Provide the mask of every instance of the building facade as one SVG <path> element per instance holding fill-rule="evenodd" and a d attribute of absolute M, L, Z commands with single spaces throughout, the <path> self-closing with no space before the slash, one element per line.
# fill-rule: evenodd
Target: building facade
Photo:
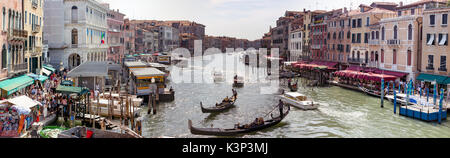
<path fill-rule="evenodd" d="M 0 3 L 2 6 L 2 21 L 1 19 L 2 27 L 2 31 L 0 40 L 2 44 L 2 52 L 1 59 L 2 63 L 1 66 L 0 78 L 4 79 L 24 74 L 28 71 L 28 65 L 24 57 L 25 41 L 28 37 L 28 31 L 24 30 L 23 21 L 23 0 L 10 0 L 8 1 L 1 1 Z"/>
<path fill-rule="evenodd" d="M 421 74 L 429 74 L 439 76 L 450 76 L 450 64 L 448 60 L 450 56 L 450 48 L 448 44 L 449 30 L 448 24 L 450 11 L 450 7 L 441 5 L 442 6 L 431 6 L 425 9 L 423 13 L 423 40 L 421 44 L 423 49 L 421 63 Z M 449 84 L 450 80 L 446 82 L 437 82 L 444 87 Z"/>
<path fill-rule="evenodd" d="M 350 54 L 348 56 L 348 60 L 349 64 L 352 64 L 362 66 L 368 66 L 370 59 L 371 53 L 370 55 L 369 40 L 372 32 L 371 27 L 373 25 L 377 25 L 381 19 L 394 17 L 394 12 L 392 11 L 381 8 L 375 8 L 365 5 L 360 5 L 360 9 L 358 14 L 351 16 L 351 37 L 352 41 Z M 376 37 L 376 33 L 374 36 Z"/>
<path fill-rule="evenodd" d="M 121 63 L 121 59 L 125 58 L 124 57 L 125 34 L 124 29 L 124 18 L 125 14 L 119 12 L 119 10 L 110 9 L 108 4 L 103 4 L 107 9 L 108 7 L 107 17 L 108 31 L 108 35 L 107 42 L 109 46 L 108 53 L 108 60 L 117 63 Z"/>
<path fill-rule="evenodd" d="M 24 49 L 25 57 L 25 64 L 27 62 L 28 72 L 32 73 L 39 74 L 42 68 L 43 60 L 42 52 L 43 34 L 42 30 L 44 22 L 43 21 L 43 0 L 24 0 L 23 3 L 24 8 L 23 13 L 24 30 L 29 33 L 26 41 L 25 39 L 25 45 Z"/>
<path fill-rule="evenodd" d="M 107 15 L 108 9 L 96 1 L 94 0 L 73 0 L 69 1 L 61 0 L 55 0 L 53 1 L 45 1 L 44 13 L 46 25 L 44 27 L 44 38 L 47 42 L 49 46 L 49 52 L 50 64 L 58 67 L 63 66 L 61 67 L 72 69 L 87 61 L 107 61 L 108 44 L 106 43 L 108 27 L 107 22 Z"/>

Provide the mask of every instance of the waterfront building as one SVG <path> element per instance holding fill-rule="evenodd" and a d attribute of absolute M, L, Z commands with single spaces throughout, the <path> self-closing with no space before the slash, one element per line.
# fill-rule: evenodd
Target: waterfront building
<path fill-rule="evenodd" d="M 450 56 L 450 48 L 448 44 L 449 32 L 448 24 L 450 11 L 450 7 L 440 4 L 434 3 L 436 4 L 428 4 L 423 12 L 423 41 L 419 44 L 423 49 L 421 56 L 421 61 L 420 74 L 417 79 L 423 81 L 425 81 L 429 83 L 435 81 L 443 88 L 447 87 L 450 84 L 450 63 L 447 61 Z M 445 80 L 443 79 L 448 78 Z"/>
<path fill-rule="evenodd" d="M 124 18 L 125 14 L 119 12 L 121 11 L 118 10 L 110 9 L 109 4 L 103 4 L 107 9 L 108 7 L 107 17 L 108 31 L 108 35 L 107 42 L 109 47 L 108 52 L 108 60 L 117 63 L 121 63 L 121 59 L 125 58 L 124 57 L 124 51 L 125 37 L 124 39 L 125 34 L 124 27 Z"/>
<path fill-rule="evenodd" d="M 135 52 L 135 34 L 136 28 L 134 24 L 130 22 L 130 20 L 129 19 L 125 19 L 124 22 L 124 37 L 125 43 L 124 54 L 126 55 L 130 54 L 134 54 Z"/>
<path fill-rule="evenodd" d="M 173 27 L 169 26 L 162 25 L 158 27 L 159 29 L 159 42 L 158 47 L 159 45 L 159 51 L 164 52 L 168 52 L 173 50 L 179 47 L 179 30 Z"/>
<path fill-rule="evenodd" d="M 348 63 L 350 64 L 362 66 L 367 66 L 370 60 L 370 56 L 369 41 L 371 34 L 372 30 L 371 29 L 371 25 L 377 25 L 380 20 L 386 18 L 394 17 L 395 15 L 393 11 L 381 8 L 367 6 L 367 5 L 362 4 L 358 7 L 360 8 L 359 13 L 355 14 L 351 16 L 351 36 L 352 42 L 351 47 L 351 51 L 347 58 L 348 58 Z M 376 37 L 376 33 L 374 33 L 374 37 Z"/>
<path fill-rule="evenodd" d="M 379 69 L 403 73 L 407 76 L 398 76 L 408 81 L 412 79 L 415 80 L 418 75 L 418 70 L 419 72 L 421 62 L 422 46 L 421 44 L 424 37 L 422 33 L 423 21 L 423 9 L 431 5 L 437 3 L 432 0 L 428 0 L 424 1 L 420 1 L 405 5 L 401 3 L 395 9 L 396 16 L 391 18 L 385 18 L 380 21 L 381 43 L 380 49 L 372 50 L 376 55 L 379 51 L 381 54 L 381 62 L 379 65 Z M 377 64 L 372 66 L 378 66 Z"/>
<path fill-rule="evenodd" d="M 69 1 L 61 0 L 54 0 L 52 1 L 45 1 L 44 12 L 45 20 L 44 33 L 44 38 L 49 46 L 49 53 L 50 63 L 54 66 L 72 69 L 87 61 L 107 61 L 108 44 L 106 44 L 108 27 L 107 22 L 107 15 L 108 9 L 95 0 L 73 0 Z"/>
<path fill-rule="evenodd" d="M 327 42 L 328 40 L 327 47 L 326 60 L 336 62 L 345 62 L 345 58 L 346 52 L 345 48 L 349 48 L 350 44 L 346 42 L 349 41 L 346 35 L 347 34 L 348 34 L 350 30 L 348 26 L 349 25 L 345 25 L 346 21 L 348 24 L 348 16 L 345 16 L 348 12 L 345 7 L 344 9 L 339 9 L 331 11 L 325 22 L 327 25 Z"/>
<path fill-rule="evenodd" d="M 291 31 L 290 30 L 289 45 L 289 57 L 288 61 L 298 61 L 300 58 L 303 51 L 303 43 L 304 33 L 302 28 L 297 28 Z"/>
<path fill-rule="evenodd" d="M 296 20 L 294 19 L 300 19 L 303 14 L 302 12 L 288 11 L 286 11 L 284 16 L 279 18 L 276 23 L 277 24 L 275 28 L 273 28 L 272 35 L 271 40 L 272 38 L 272 42 L 271 44 L 272 48 L 279 48 L 280 57 L 286 59 L 287 59 L 288 52 L 289 46 L 289 27 L 292 21 Z"/>
<path fill-rule="evenodd" d="M 26 38 L 24 48 L 25 58 L 25 63 L 27 63 L 28 72 L 31 73 L 39 74 L 42 67 L 43 62 L 42 51 L 42 40 L 43 34 L 42 30 L 44 22 L 43 13 L 43 0 L 23 0 L 23 5 L 24 9 L 22 13 L 23 13 L 24 30 L 29 33 L 27 39 Z"/>
<path fill-rule="evenodd" d="M 10 77 L 21 75 L 27 72 L 28 67 L 24 57 L 24 53 L 25 41 L 28 37 L 28 33 L 23 27 L 23 8 L 22 1 L 18 0 L 10 0 L 6 1 L 0 1 L 1 8 L 2 14 L 0 22 L 1 26 L 2 34 L 0 34 L 0 43 L 2 47 L 1 59 L 0 80 L 4 80 Z"/>
<path fill-rule="evenodd" d="M 311 52 L 311 59 L 316 60 L 324 60 L 326 59 L 327 47 L 327 23 L 325 22 L 327 17 L 329 13 L 323 13 L 317 15 L 313 17 L 313 22 L 311 25 L 311 30 L 310 34 L 311 42 L 311 48 L 310 46 Z"/>
<path fill-rule="evenodd" d="M 144 32 L 144 39 L 143 39 L 145 51 L 143 52 L 150 53 L 154 53 L 159 52 L 159 36 L 160 34 L 158 30 L 149 30 Z"/>

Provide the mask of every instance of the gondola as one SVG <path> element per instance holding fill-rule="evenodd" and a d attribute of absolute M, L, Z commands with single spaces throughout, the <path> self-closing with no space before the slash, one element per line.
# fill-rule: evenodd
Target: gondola
<path fill-rule="evenodd" d="M 198 135 L 202 135 L 223 136 L 233 136 L 235 135 L 248 133 L 268 128 L 276 125 L 282 121 L 289 113 L 290 110 L 289 107 L 287 112 L 283 113 L 283 116 L 279 116 L 270 120 L 268 120 L 264 121 L 264 124 L 252 126 L 248 128 L 239 127 L 231 129 L 213 128 L 197 128 L 192 126 L 192 121 L 188 119 L 188 126 L 192 134 Z"/>
<path fill-rule="evenodd" d="M 233 107 L 236 100 L 236 99 L 234 96 L 231 100 L 231 102 L 223 102 L 217 106 L 209 108 L 205 108 L 202 103 L 200 103 L 201 107 L 203 113 L 213 113 L 222 112 Z"/>
<path fill-rule="evenodd" d="M 243 77 L 235 77 L 233 84 L 233 87 L 236 88 L 240 88 L 244 86 L 244 81 Z"/>

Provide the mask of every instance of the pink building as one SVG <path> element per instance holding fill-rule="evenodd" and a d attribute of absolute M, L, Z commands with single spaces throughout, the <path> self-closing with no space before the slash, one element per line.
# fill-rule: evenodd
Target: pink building
<path fill-rule="evenodd" d="M 1 13 L 0 28 L 1 29 L 0 36 L 0 43 L 2 51 L 0 57 L 1 64 L 0 65 L 0 80 L 8 79 L 8 76 L 12 76 L 20 72 L 24 72 L 27 70 L 25 61 L 24 60 L 24 42 L 26 39 L 27 33 L 23 31 L 23 13 L 22 0 L 4 0 L 0 2 Z"/>
<path fill-rule="evenodd" d="M 108 60 L 117 63 L 121 63 L 121 59 L 125 58 L 124 57 L 125 36 L 124 25 L 124 18 L 125 14 L 120 13 L 119 10 L 109 9 L 109 4 L 102 4 L 106 6 L 109 10 L 107 14 L 108 34 L 107 42 L 109 46 L 108 53 Z"/>

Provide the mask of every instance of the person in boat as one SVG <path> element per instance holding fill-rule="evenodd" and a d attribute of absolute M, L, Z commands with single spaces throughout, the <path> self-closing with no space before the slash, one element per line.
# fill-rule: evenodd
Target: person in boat
<path fill-rule="evenodd" d="M 235 99 L 237 98 L 237 94 L 236 90 L 232 89 L 233 93 L 234 100 Z"/>
<path fill-rule="evenodd" d="M 279 108 L 280 116 L 283 116 L 283 110 L 284 104 L 280 98 L 278 106 Z"/>
<path fill-rule="evenodd" d="M 225 102 L 230 102 L 230 100 L 228 96 L 222 101 Z"/>

